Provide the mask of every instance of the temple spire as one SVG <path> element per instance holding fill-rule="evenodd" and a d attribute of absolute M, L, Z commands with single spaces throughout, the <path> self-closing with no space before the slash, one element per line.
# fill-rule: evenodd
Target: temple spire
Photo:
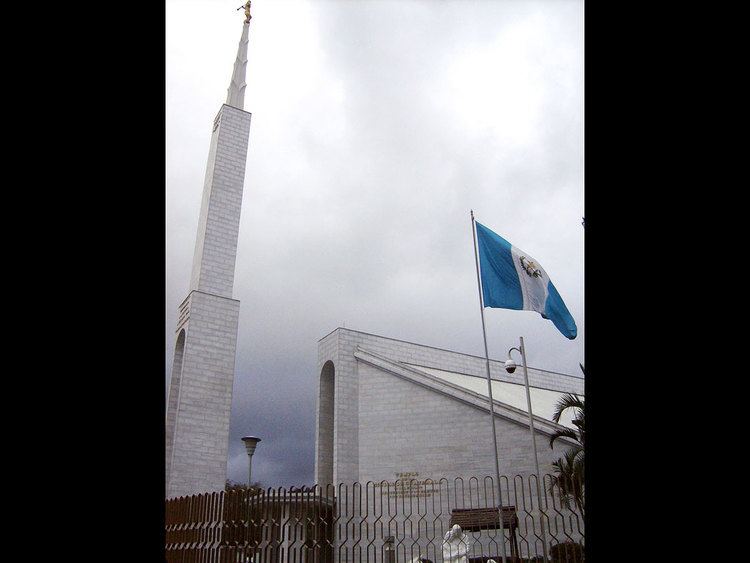
<path fill-rule="evenodd" d="M 226 103 L 222 104 L 213 122 L 194 249 L 193 265 L 188 295 L 180 305 L 165 424 L 166 494 L 168 498 L 190 495 L 224 489 L 227 477 L 227 460 L 239 317 L 239 301 L 233 298 L 238 240 L 251 117 L 250 113 L 243 110 L 250 1 L 245 6 L 245 22 Z"/>
<path fill-rule="evenodd" d="M 226 104 L 235 107 L 239 109 L 243 109 L 244 103 L 244 96 L 246 84 L 245 80 L 247 60 L 248 36 L 250 18 L 249 11 L 250 2 L 243 6 L 247 17 L 243 24 L 243 29 L 241 38 L 239 44 L 233 72 L 227 95 Z"/>

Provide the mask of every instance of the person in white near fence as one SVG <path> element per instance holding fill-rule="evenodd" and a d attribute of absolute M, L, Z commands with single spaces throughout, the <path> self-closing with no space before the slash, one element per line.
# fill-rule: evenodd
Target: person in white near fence
<path fill-rule="evenodd" d="M 445 534 L 442 546 L 443 561 L 455 563 L 468 563 L 467 557 L 473 541 L 461 528 L 457 523 Z"/>

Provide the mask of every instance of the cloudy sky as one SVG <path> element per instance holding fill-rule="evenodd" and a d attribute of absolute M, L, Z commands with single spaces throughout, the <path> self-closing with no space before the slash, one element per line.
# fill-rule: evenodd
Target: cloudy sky
<path fill-rule="evenodd" d="M 524 335 L 530 366 L 577 375 L 584 358 L 583 97 L 583 0 L 254 0 L 249 42 L 245 110 L 252 114 L 234 289 L 241 306 L 227 476 L 234 481 L 246 480 L 247 458 L 240 437 L 251 433 L 263 438 L 253 459 L 253 477 L 267 486 L 312 484 L 314 476 L 315 401 L 317 385 L 317 341 L 339 326 L 476 355 L 484 354 L 469 214 L 541 262 L 578 324 L 578 338 L 571 342 L 535 312 L 486 309 L 489 355 L 499 358 Z M 187 295 L 212 122 L 225 98 L 242 28 L 241 0 L 169 1 L 166 5 L 166 241 L 165 378 L 170 374 L 178 306 Z"/>

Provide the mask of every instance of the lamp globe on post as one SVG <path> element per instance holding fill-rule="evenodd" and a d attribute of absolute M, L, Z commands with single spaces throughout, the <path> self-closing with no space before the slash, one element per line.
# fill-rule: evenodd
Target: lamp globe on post
<path fill-rule="evenodd" d="M 248 473 L 248 487 L 250 487 L 252 483 L 251 477 L 252 473 L 252 457 L 255 451 L 257 445 L 261 440 L 260 438 L 253 436 L 246 436 L 241 439 L 245 444 L 249 460 Z"/>

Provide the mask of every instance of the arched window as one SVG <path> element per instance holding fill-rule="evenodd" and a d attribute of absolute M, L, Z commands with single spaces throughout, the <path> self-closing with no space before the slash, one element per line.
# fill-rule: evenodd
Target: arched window
<path fill-rule="evenodd" d="M 184 328 L 179 334 L 176 342 L 167 405 L 167 412 L 165 433 L 166 441 L 166 473 L 169 477 L 171 466 L 172 452 L 175 438 L 177 413 L 179 402 L 179 395 L 186 334 Z"/>
<path fill-rule="evenodd" d="M 327 361 L 322 368 L 320 376 L 318 424 L 318 444 L 317 477 L 318 484 L 325 490 L 326 484 L 333 484 L 334 448 L 334 419 L 335 397 L 335 370 L 334 365 L 331 361 Z"/>

